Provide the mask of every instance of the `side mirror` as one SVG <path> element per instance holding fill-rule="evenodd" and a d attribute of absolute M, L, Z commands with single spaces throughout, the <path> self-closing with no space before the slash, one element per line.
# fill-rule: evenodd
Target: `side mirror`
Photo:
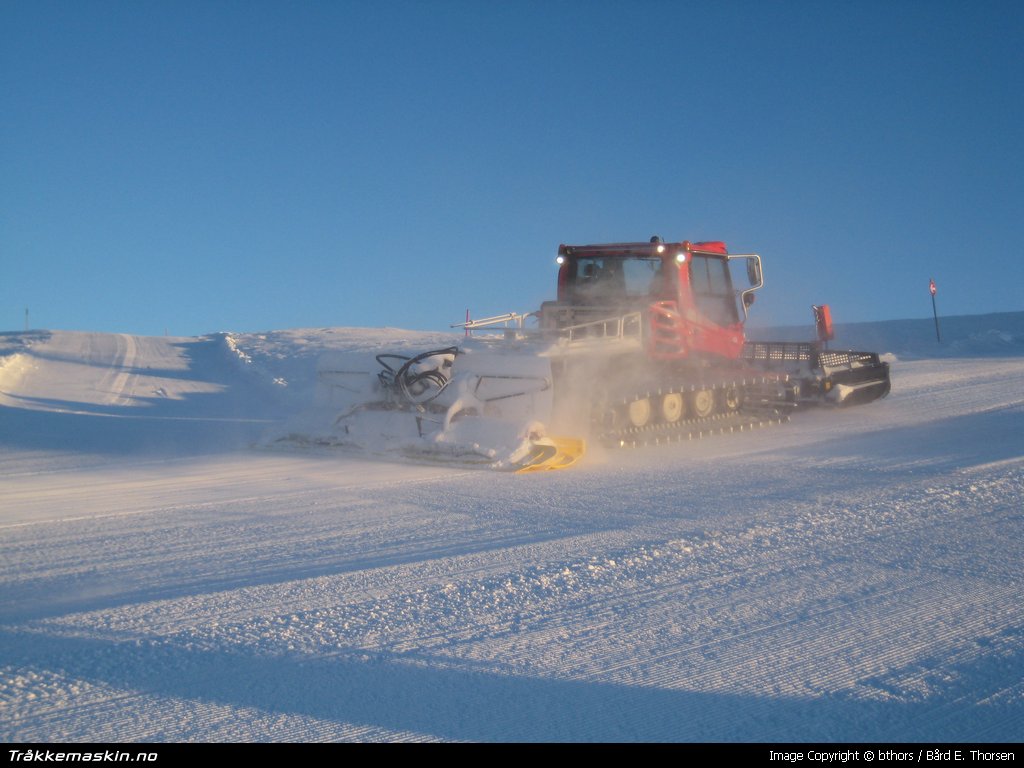
<path fill-rule="evenodd" d="M 747 275 L 749 283 L 752 287 L 759 287 L 762 283 L 762 278 L 760 260 L 756 258 L 747 258 Z"/>
<path fill-rule="evenodd" d="M 729 254 L 729 261 L 743 259 L 746 263 L 746 277 L 750 286 L 744 290 L 735 290 L 740 296 L 740 303 L 743 313 L 745 322 L 748 317 L 748 310 L 755 300 L 754 293 L 763 286 L 763 277 L 761 265 L 761 257 L 757 254 Z M 738 274 L 731 272 L 730 274 L 734 287 L 741 279 Z"/>

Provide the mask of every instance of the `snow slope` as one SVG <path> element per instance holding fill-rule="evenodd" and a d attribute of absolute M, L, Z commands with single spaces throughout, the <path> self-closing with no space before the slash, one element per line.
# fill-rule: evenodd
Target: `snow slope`
<path fill-rule="evenodd" d="M 941 317 L 939 321 L 939 340 L 933 318 L 899 320 L 869 323 L 840 323 L 835 326 L 837 343 L 854 348 L 887 352 L 902 359 L 919 359 L 964 357 L 969 358 L 1019 356 L 1024 354 L 1024 329 L 1021 322 L 1021 313 L 993 313 L 984 315 Z M 753 339 L 804 340 L 814 337 L 813 326 L 748 330 L 749 336 Z"/>
<path fill-rule="evenodd" d="M 895 357 L 893 393 L 866 408 L 804 413 L 783 427 L 664 448 L 593 454 L 576 470 L 527 476 L 380 462 L 336 451 L 273 451 L 249 446 L 309 402 L 315 358 L 326 349 L 427 348 L 451 337 L 385 329 L 325 329 L 173 339 L 62 332 L 0 334 L 0 736 L 8 741 L 169 740 L 1024 740 L 1024 353 L 1024 313 L 963 319 L 938 354 L 898 325 L 877 325 L 874 348 Z"/>

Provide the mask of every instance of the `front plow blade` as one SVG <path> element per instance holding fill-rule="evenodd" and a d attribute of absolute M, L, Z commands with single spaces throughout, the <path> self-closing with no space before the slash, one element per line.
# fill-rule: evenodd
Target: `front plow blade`
<path fill-rule="evenodd" d="M 582 457 L 585 451 L 585 440 L 577 438 L 550 437 L 541 439 L 531 444 L 530 449 L 526 456 L 511 466 L 509 470 L 519 473 L 563 469 L 570 467 Z"/>

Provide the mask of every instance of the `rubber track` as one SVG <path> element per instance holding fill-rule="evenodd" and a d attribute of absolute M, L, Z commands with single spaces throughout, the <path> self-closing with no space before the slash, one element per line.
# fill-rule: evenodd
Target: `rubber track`
<path fill-rule="evenodd" d="M 743 391 L 745 407 L 734 413 L 718 413 L 702 418 L 684 418 L 674 423 L 654 422 L 641 427 L 629 426 L 603 431 L 597 430 L 597 441 L 606 446 L 630 448 L 694 440 L 719 435 L 751 431 L 755 429 L 786 423 L 790 420 L 789 410 L 793 404 L 776 400 L 764 403 L 769 388 L 780 384 L 779 379 L 772 377 L 752 377 L 710 384 L 692 384 L 643 390 L 616 402 L 616 406 L 627 406 L 632 401 L 645 398 L 656 398 L 675 393 L 686 394 L 702 389 L 712 390 L 717 396 L 723 389 L 736 388 Z"/>

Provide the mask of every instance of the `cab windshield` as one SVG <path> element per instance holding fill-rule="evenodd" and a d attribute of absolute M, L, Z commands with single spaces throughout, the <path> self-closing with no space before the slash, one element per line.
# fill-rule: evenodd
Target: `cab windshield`
<path fill-rule="evenodd" d="M 662 288 L 662 258 L 641 256 L 619 257 L 598 256 L 578 258 L 575 263 L 575 272 L 572 277 L 576 295 L 588 303 L 606 303 L 648 297 Z"/>
<path fill-rule="evenodd" d="M 730 325 L 739 322 L 737 304 L 727 260 L 722 258 L 693 254 L 690 260 L 690 281 L 698 309 L 706 316 L 718 325 Z"/>

